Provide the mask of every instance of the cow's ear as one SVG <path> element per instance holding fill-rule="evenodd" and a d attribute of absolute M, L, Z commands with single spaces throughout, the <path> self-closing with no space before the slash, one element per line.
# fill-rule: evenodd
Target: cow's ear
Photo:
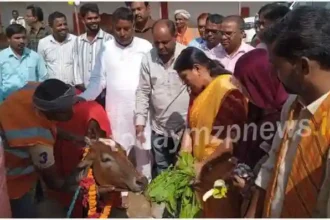
<path fill-rule="evenodd" d="M 92 151 L 90 151 L 82 161 L 77 165 L 78 179 L 80 180 L 87 176 L 88 171 L 91 167 L 95 158 L 95 153 Z"/>
<path fill-rule="evenodd" d="M 95 153 L 91 150 L 86 156 L 78 165 L 77 167 L 80 169 L 83 169 L 91 167 L 95 158 Z"/>
<path fill-rule="evenodd" d="M 140 149 L 138 149 L 133 146 L 129 152 L 129 155 L 128 153 L 127 157 L 129 160 L 133 165 L 135 167 L 137 166 L 136 155 L 136 151 L 138 150 Z M 125 154 L 126 156 L 126 151 L 124 152 Z"/>

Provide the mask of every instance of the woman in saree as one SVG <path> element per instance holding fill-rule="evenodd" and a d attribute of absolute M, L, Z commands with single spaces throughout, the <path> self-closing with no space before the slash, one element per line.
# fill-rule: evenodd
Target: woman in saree
<path fill-rule="evenodd" d="M 254 127 L 250 126 L 248 130 L 244 130 L 246 133 L 244 140 L 241 141 L 233 153 L 239 162 L 234 172 L 234 183 L 241 188 L 242 195 L 246 199 L 242 208 L 243 216 L 244 214 L 245 206 L 249 204 L 251 197 L 251 189 L 253 188 L 255 177 L 258 173 L 261 165 L 266 159 L 279 123 L 282 107 L 289 96 L 285 91 L 281 83 L 272 71 L 267 51 L 263 49 L 255 49 L 243 55 L 236 64 L 235 68 L 234 75 L 240 82 L 243 88 L 244 94 L 249 98 L 248 109 L 248 125 L 255 125 Z"/>
<path fill-rule="evenodd" d="M 182 51 L 176 61 L 174 68 L 188 87 L 191 95 L 191 104 L 188 115 L 188 128 L 185 133 L 182 140 L 180 152 L 187 152 L 192 153 L 195 159 L 196 178 L 200 182 L 197 186 L 196 191 L 200 200 L 204 193 L 213 188 L 214 181 L 220 179 L 227 179 L 235 166 L 230 160 L 232 156 L 232 145 L 236 144 L 234 139 L 239 140 L 240 129 L 247 120 L 247 101 L 245 97 L 242 93 L 239 85 L 230 72 L 224 69 L 220 63 L 207 57 L 205 53 L 195 48 L 189 47 Z M 203 210 L 202 217 L 207 218 L 221 218 L 240 217 L 240 209 L 239 192 L 230 186 L 226 198 L 221 199 L 210 198 L 206 202 L 201 201 Z"/>
<path fill-rule="evenodd" d="M 238 159 L 249 166 L 253 169 L 262 157 L 266 154 L 271 145 L 280 117 L 282 107 L 288 97 L 288 95 L 284 89 L 276 74 L 272 73 L 271 67 L 268 56 L 267 51 L 260 49 L 255 49 L 243 55 L 236 64 L 234 74 L 235 78 L 238 79 L 243 87 L 244 94 L 249 98 L 248 109 L 248 123 L 255 123 L 257 126 L 256 134 L 254 138 L 253 131 L 251 128 L 248 132 L 247 138 L 241 142 L 235 154 Z M 271 132 L 269 129 L 259 130 L 266 123 L 273 128 Z"/>

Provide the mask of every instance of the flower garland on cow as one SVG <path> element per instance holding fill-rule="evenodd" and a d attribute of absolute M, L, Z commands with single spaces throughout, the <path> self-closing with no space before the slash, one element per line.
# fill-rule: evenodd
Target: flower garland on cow
<path fill-rule="evenodd" d="M 72 212 L 78 197 L 82 192 L 83 199 L 82 201 L 83 205 L 87 210 L 87 218 L 106 218 L 110 215 L 112 207 L 120 207 L 121 205 L 120 190 L 113 186 L 107 186 L 98 185 L 97 182 L 98 182 L 95 175 L 91 163 L 87 168 L 87 175 L 81 179 L 81 180 L 70 205 L 69 209 L 67 213 L 67 218 L 70 218 Z M 84 152 L 81 161 L 83 163 L 91 152 L 91 149 L 94 142 L 87 138 L 84 139 L 87 144 L 88 145 L 84 148 Z M 115 142 L 111 141 L 112 145 L 111 146 L 112 151 L 118 151 L 115 145 Z M 109 145 L 104 141 L 108 139 L 101 139 L 104 144 Z M 102 196 L 97 194 L 103 191 Z"/>
<path fill-rule="evenodd" d="M 112 207 L 113 203 L 112 199 L 108 199 L 104 202 L 106 203 L 99 202 L 99 207 L 97 207 L 98 203 L 97 192 L 97 187 L 94 176 L 93 175 L 93 171 L 91 167 L 88 170 L 87 176 L 83 179 L 82 179 L 80 183 L 80 188 L 81 186 L 84 195 L 83 198 L 83 206 L 87 208 L 88 206 L 88 212 L 87 214 L 88 218 L 107 218 L 110 214 Z M 83 159 L 85 159 L 86 155 L 89 153 L 90 149 L 86 147 L 84 152 Z M 102 210 L 101 212 L 98 212 L 98 208 Z"/>
<path fill-rule="evenodd" d="M 107 218 L 110 214 L 112 207 L 122 207 L 120 192 L 130 191 L 135 193 L 139 193 L 143 192 L 148 183 L 147 178 L 139 173 L 127 156 L 126 152 L 122 146 L 111 139 L 105 139 L 91 140 L 86 137 L 85 142 L 89 147 L 86 147 L 81 162 L 77 168 L 85 170 L 82 173 L 84 176 L 81 181 L 72 200 L 67 216 L 69 218 L 74 207 L 74 205 L 81 191 L 83 195 L 83 206 L 88 209 L 87 218 Z"/>

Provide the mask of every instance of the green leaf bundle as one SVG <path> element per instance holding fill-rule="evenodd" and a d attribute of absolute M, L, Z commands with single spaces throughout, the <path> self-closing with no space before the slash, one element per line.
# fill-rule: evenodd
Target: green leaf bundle
<path fill-rule="evenodd" d="M 146 192 L 147 195 L 152 202 L 161 203 L 165 203 L 167 211 L 175 218 L 193 218 L 197 216 L 201 209 L 201 206 L 190 184 L 194 180 L 195 176 L 194 165 L 194 159 L 192 155 L 188 153 L 181 153 L 178 159 L 178 161 L 175 167 L 171 167 L 156 177 L 149 185 Z"/>

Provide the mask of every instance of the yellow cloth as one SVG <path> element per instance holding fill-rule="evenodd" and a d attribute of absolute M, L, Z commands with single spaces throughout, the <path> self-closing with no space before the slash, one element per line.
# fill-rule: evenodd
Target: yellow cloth
<path fill-rule="evenodd" d="M 192 130 L 193 150 L 193 154 L 195 158 L 199 161 L 201 161 L 214 152 L 214 151 L 219 144 L 218 141 L 212 141 L 211 133 L 213 129 L 213 124 L 216 117 L 219 111 L 221 105 L 226 96 L 230 91 L 239 89 L 233 83 L 232 75 L 220 75 L 210 83 L 204 91 L 195 99 L 191 109 L 190 115 L 189 119 Z"/>

